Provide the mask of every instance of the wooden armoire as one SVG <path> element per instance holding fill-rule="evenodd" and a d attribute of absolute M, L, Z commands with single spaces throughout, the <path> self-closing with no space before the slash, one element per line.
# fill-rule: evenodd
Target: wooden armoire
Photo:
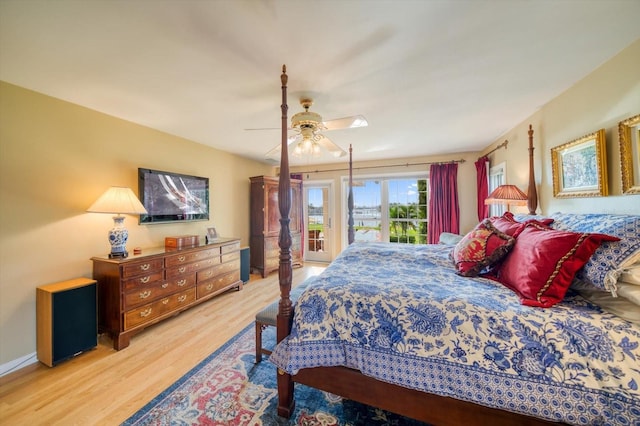
<path fill-rule="evenodd" d="M 279 255 L 280 251 L 278 243 L 280 228 L 280 217 L 278 197 L 279 177 L 257 176 L 250 178 L 251 184 L 250 199 L 251 218 L 250 241 L 250 262 L 252 271 L 261 273 L 262 277 L 266 277 L 271 272 L 279 269 Z M 301 235 L 303 219 L 302 214 L 302 180 L 291 179 L 291 188 L 292 194 L 290 216 L 290 231 L 292 239 L 291 253 L 293 266 L 302 266 L 302 246 Z"/>

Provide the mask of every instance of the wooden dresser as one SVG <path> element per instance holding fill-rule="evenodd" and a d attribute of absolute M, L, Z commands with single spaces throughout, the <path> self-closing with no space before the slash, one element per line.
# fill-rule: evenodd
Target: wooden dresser
<path fill-rule="evenodd" d="M 279 247 L 278 243 L 280 227 L 280 215 L 278 198 L 279 177 L 257 176 L 250 178 L 251 184 L 251 202 L 250 257 L 251 269 L 261 273 L 262 277 L 266 277 L 271 272 L 279 268 Z M 290 214 L 290 231 L 292 239 L 291 255 L 293 266 L 302 266 L 302 244 L 301 240 L 302 212 L 302 180 L 291 179 L 292 199 Z"/>
<path fill-rule="evenodd" d="M 155 323 L 159 322 L 231 288 L 242 289 L 243 283 L 240 278 L 240 240 L 233 238 L 221 238 L 217 243 L 181 249 L 156 248 L 143 250 L 142 255 L 132 255 L 123 259 L 110 259 L 106 256 L 102 257 L 93 257 L 93 277 L 98 283 L 98 330 L 102 333 L 107 333 L 112 337 L 114 349 L 119 350 L 128 346 L 132 335 Z"/>

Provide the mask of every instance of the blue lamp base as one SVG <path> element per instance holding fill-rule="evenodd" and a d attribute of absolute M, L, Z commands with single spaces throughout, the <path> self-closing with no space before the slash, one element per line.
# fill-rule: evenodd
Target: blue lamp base
<path fill-rule="evenodd" d="M 109 258 L 125 258 L 128 256 L 128 252 L 126 250 L 126 245 L 128 238 L 128 232 L 123 223 L 125 218 L 124 216 L 113 216 L 114 223 L 114 227 L 110 230 L 108 235 L 111 246 L 111 253 L 109 254 Z"/>

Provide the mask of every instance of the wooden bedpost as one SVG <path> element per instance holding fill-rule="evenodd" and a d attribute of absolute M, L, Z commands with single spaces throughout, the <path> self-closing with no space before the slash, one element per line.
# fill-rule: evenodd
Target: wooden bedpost
<path fill-rule="evenodd" d="M 348 203 L 348 244 L 352 244 L 354 242 L 355 238 L 354 226 L 353 211 L 354 204 L 353 199 L 353 188 L 352 165 L 352 146 L 350 143 L 349 150 L 349 176 Z"/>
<path fill-rule="evenodd" d="M 277 319 L 277 343 L 289 335 L 291 326 L 292 306 L 290 295 L 292 280 L 292 265 L 290 248 L 292 244 L 290 229 L 291 190 L 288 155 L 288 139 L 287 135 L 288 123 L 287 87 L 288 77 L 286 73 L 286 65 L 283 65 L 281 78 L 282 90 L 282 102 L 281 106 L 282 118 L 281 156 L 278 195 L 280 219 L 279 245 L 280 249 L 279 264 L 279 274 L 280 298 Z M 291 416 L 295 407 L 293 396 L 293 381 L 290 375 L 279 369 L 277 374 L 278 398 L 278 415 L 287 418 Z"/>
<path fill-rule="evenodd" d="M 535 179 L 534 164 L 533 151 L 534 153 L 533 140 L 533 132 L 532 126 L 530 123 L 528 132 L 529 140 L 529 183 L 527 197 L 527 204 L 529 211 L 529 215 L 535 215 L 537 207 L 537 193 Z"/>

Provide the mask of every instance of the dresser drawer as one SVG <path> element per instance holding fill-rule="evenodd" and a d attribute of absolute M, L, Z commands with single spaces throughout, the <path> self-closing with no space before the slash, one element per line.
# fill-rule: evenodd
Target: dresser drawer
<path fill-rule="evenodd" d="M 195 301 L 196 293 L 196 288 L 191 288 L 181 292 L 158 300 L 152 303 L 145 305 L 133 310 L 126 312 L 124 316 L 124 329 L 127 330 L 147 322 L 149 322 L 165 314 L 184 307 Z"/>
<path fill-rule="evenodd" d="M 220 265 L 215 267 L 216 271 L 216 274 L 219 275 L 240 269 L 240 261 L 239 257 L 235 260 L 223 263 Z"/>
<path fill-rule="evenodd" d="M 124 294 L 124 301 L 125 311 L 135 307 L 146 304 L 159 298 L 175 293 L 180 290 L 176 285 L 172 285 L 168 282 L 160 281 L 147 286 L 142 286 Z"/>
<path fill-rule="evenodd" d="M 223 255 L 227 253 L 240 250 L 240 242 L 236 242 L 236 243 L 225 245 L 221 247 L 221 254 L 223 254 Z"/>
<path fill-rule="evenodd" d="M 218 277 L 198 284 L 197 287 L 197 297 L 200 298 L 204 297 L 210 294 L 226 288 L 231 285 L 240 281 L 240 271 L 235 271 Z"/>
<path fill-rule="evenodd" d="M 165 265 L 167 268 L 170 267 L 189 263 L 208 258 L 215 257 L 219 256 L 220 252 L 220 248 L 213 248 L 211 249 L 203 250 L 192 252 L 172 255 L 165 257 Z"/>
<path fill-rule="evenodd" d="M 148 274 L 157 271 L 161 271 L 164 266 L 164 260 L 161 258 L 151 260 L 129 264 L 122 266 L 122 277 L 125 278 L 131 277 L 143 274 Z"/>
<path fill-rule="evenodd" d="M 123 285 L 124 291 L 129 291 L 134 290 L 140 287 L 147 287 L 163 280 L 164 276 L 162 270 L 138 277 L 128 279 L 123 281 Z"/>
<path fill-rule="evenodd" d="M 220 263 L 220 257 L 216 256 L 211 258 L 203 259 L 199 261 L 170 268 L 166 269 L 165 274 L 166 279 L 170 279 L 182 276 L 186 274 L 194 272 L 205 269 L 211 267 Z"/>
<path fill-rule="evenodd" d="M 222 263 L 229 262 L 234 261 L 232 260 L 240 259 L 240 253 L 239 251 L 235 251 L 221 256 L 221 261 Z"/>
<path fill-rule="evenodd" d="M 217 275 L 216 272 L 216 268 L 212 267 L 197 272 L 196 275 L 196 282 L 199 283 L 213 278 Z"/>
<path fill-rule="evenodd" d="M 170 284 L 172 286 L 177 290 L 183 290 L 187 288 L 195 286 L 196 280 L 196 275 L 195 271 L 190 273 L 168 279 L 165 282 Z"/>

